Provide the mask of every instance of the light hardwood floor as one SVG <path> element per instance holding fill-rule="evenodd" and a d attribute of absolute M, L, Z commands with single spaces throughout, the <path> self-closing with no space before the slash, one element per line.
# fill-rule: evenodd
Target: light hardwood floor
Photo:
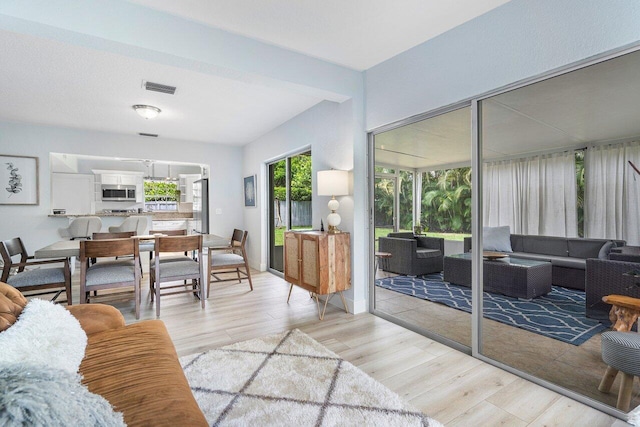
<path fill-rule="evenodd" d="M 290 303 L 286 303 L 289 284 L 272 274 L 253 272 L 254 291 L 250 292 L 248 282 L 213 284 L 205 309 L 189 294 L 168 296 L 161 299 L 161 318 L 167 326 L 180 356 L 295 328 L 298 328 L 387 386 L 419 409 L 448 426 L 623 426 L 627 424 L 615 418 L 551 391 L 368 313 L 351 315 L 330 304 L 323 322 L 318 319 L 315 303 L 306 291 L 294 287 Z M 155 311 L 148 294 L 148 274 L 144 275 L 141 320 L 155 319 Z M 132 302 L 113 304 L 122 311 L 128 323 L 135 322 Z"/>

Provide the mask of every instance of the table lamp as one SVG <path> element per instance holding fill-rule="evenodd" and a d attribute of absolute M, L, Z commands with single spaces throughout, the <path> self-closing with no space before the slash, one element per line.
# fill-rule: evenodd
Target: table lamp
<path fill-rule="evenodd" d="M 318 171 L 317 175 L 318 195 L 321 196 L 332 196 L 332 197 L 328 204 L 328 207 L 331 212 L 327 217 L 328 233 L 340 233 L 340 230 L 336 227 L 340 224 L 341 219 L 337 211 L 339 207 L 339 203 L 334 196 L 339 196 L 348 195 L 348 171 L 337 170 L 331 169 L 333 170 Z"/>

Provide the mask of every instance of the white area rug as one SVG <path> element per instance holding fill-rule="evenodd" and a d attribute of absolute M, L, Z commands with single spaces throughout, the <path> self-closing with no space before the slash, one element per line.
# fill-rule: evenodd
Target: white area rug
<path fill-rule="evenodd" d="M 299 330 L 292 331 L 234 344 L 222 348 L 184 357 L 180 360 L 197 402 L 211 425 L 298 426 L 442 426 L 439 422 L 428 417 L 406 403 L 396 394 L 348 362 L 341 359 L 335 354 Z"/>

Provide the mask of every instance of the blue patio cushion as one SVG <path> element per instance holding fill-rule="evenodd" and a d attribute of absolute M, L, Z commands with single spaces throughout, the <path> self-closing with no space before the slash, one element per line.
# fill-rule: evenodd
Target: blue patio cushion
<path fill-rule="evenodd" d="M 568 256 L 568 247 L 567 238 L 562 237 L 540 236 L 526 236 L 523 240 L 523 248 L 524 252 L 531 253 L 552 255 L 559 256 Z"/>
<path fill-rule="evenodd" d="M 61 283 L 65 281 L 63 266 L 58 268 L 43 268 L 25 271 L 16 275 L 11 276 L 7 279 L 7 283 L 16 288 L 41 284 Z"/>
<path fill-rule="evenodd" d="M 98 263 L 88 269 L 86 275 L 86 285 L 87 287 L 112 283 L 127 282 L 133 282 L 135 279 L 135 267 L 131 259 L 128 264 L 125 262 L 118 263 L 116 260 L 112 265 L 103 265 L 107 263 Z"/>
<path fill-rule="evenodd" d="M 442 256 L 442 254 L 440 250 L 431 249 L 419 248 L 416 251 L 416 257 L 420 259 L 432 258 L 435 257 Z"/>
<path fill-rule="evenodd" d="M 191 276 L 199 274 L 200 270 L 200 265 L 196 261 L 192 260 L 188 260 L 184 261 L 177 261 L 161 264 L 160 271 L 160 279 L 164 279 L 174 277 L 187 276 Z"/>
<path fill-rule="evenodd" d="M 218 267 L 219 266 L 233 265 L 244 264 L 244 258 L 239 255 L 228 253 L 222 254 L 214 254 L 212 257 L 212 266 Z"/>

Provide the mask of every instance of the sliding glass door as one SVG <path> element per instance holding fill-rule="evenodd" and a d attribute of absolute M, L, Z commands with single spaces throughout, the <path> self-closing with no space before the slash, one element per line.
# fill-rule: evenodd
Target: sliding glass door
<path fill-rule="evenodd" d="M 373 136 L 375 167 L 373 211 L 374 230 L 375 284 L 373 288 L 375 312 L 392 318 L 415 329 L 465 347 L 471 347 L 470 288 L 459 292 L 443 281 L 444 255 L 463 252 L 463 239 L 470 236 L 471 214 L 470 171 L 471 153 L 470 108 L 466 107 L 402 126 Z M 449 307 L 459 303 L 454 299 L 459 293 L 467 311 Z M 469 276 L 465 282 L 468 287 L 471 283 L 471 260 L 466 260 L 465 270 Z"/>
<path fill-rule="evenodd" d="M 471 349 L 476 356 L 619 417 L 640 405 L 640 385 L 633 381 L 629 408 L 617 403 L 620 374 L 608 391 L 602 349 L 603 333 L 611 327 L 609 295 L 619 295 L 640 301 L 636 272 L 640 265 L 640 120 L 640 50 L 578 68 L 473 101 L 472 106 L 428 115 L 418 122 L 413 119 L 372 133 L 371 202 L 373 216 L 372 275 L 373 312 L 458 348 Z M 438 245 L 427 245 L 423 238 L 444 239 L 443 260 L 439 270 L 429 261 Z M 412 181 L 413 201 L 402 199 L 403 182 Z M 406 217 L 413 215 L 413 229 L 407 226 Z"/>
<path fill-rule="evenodd" d="M 269 189 L 269 269 L 282 273 L 284 269 L 283 260 L 284 231 L 292 229 L 310 229 L 312 225 L 312 186 L 311 151 L 298 154 L 268 164 Z"/>

